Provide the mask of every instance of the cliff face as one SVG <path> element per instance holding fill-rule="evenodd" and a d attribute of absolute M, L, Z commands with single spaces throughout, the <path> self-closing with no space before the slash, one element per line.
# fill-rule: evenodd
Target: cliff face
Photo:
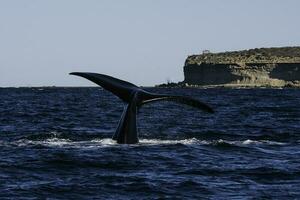
<path fill-rule="evenodd" d="M 276 87 L 291 86 L 300 87 L 300 47 L 286 47 L 282 48 L 270 48 L 254 49 L 241 51 L 218 53 L 214 54 L 212 53 L 205 53 L 198 55 L 193 55 L 188 57 L 185 63 L 184 70 L 184 74 L 185 78 L 184 83 L 187 85 L 211 85 L 215 86 L 217 85 L 261 87 L 264 86 Z"/>
<path fill-rule="evenodd" d="M 300 86 L 300 63 L 244 63 L 243 65 L 237 64 L 217 64 L 201 63 L 200 65 L 196 64 L 188 65 L 184 66 L 184 74 L 185 78 L 184 83 L 191 85 L 217 85 L 240 86 L 253 86 L 257 87 L 264 86 L 276 87 L 291 86 Z"/>

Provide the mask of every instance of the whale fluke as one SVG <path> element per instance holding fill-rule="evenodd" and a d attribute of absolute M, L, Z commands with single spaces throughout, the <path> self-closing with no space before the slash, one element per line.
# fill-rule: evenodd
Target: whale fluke
<path fill-rule="evenodd" d="M 112 77 L 107 75 L 94 73 L 84 72 L 73 72 L 69 75 L 75 75 L 83 77 L 93 82 L 116 95 L 117 96 L 126 103 L 124 110 L 113 138 L 117 143 L 124 144 L 133 144 L 138 143 L 137 122 L 136 118 L 137 114 L 137 111 L 142 105 L 158 101 L 172 101 L 188 105 L 193 107 L 210 113 L 214 112 L 212 108 L 200 101 L 192 98 L 178 95 L 172 95 L 152 93 L 145 90 L 131 83 Z"/>
<path fill-rule="evenodd" d="M 130 101 L 131 93 L 139 89 L 139 87 L 135 85 L 125 81 L 121 80 L 102 74 L 91 73 L 83 72 L 73 72 L 69 74 L 71 75 L 75 75 L 83 77 L 95 83 L 105 89 L 111 92 L 127 103 Z"/>

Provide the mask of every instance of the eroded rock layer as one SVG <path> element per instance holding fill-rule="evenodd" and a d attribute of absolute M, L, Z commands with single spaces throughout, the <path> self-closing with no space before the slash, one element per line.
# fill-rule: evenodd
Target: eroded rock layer
<path fill-rule="evenodd" d="M 207 86 L 205 85 L 213 86 L 218 85 L 231 86 L 270 87 L 283 87 L 285 86 L 300 87 L 300 63 L 298 53 L 299 48 L 292 47 L 293 55 L 289 56 L 286 55 L 282 56 L 278 55 L 278 52 L 289 50 L 286 46 L 285 48 L 279 49 L 264 49 L 265 54 L 255 53 L 256 52 L 261 52 L 261 48 L 253 52 L 251 50 L 245 51 L 241 51 L 241 53 L 231 52 L 214 54 L 210 53 L 190 56 L 186 60 L 184 68 L 184 75 L 185 77 L 184 84 L 191 86 Z M 271 54 L 276 50 L 277 55 Z M 250 58 L 251 58 L 253 62 L 249 62 Z M 235 62 L 229 62 L 230 60 Z"/>

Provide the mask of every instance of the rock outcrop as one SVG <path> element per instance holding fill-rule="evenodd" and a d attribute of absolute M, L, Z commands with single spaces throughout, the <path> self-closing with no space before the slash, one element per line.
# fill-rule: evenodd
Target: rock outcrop
<path fill-rule="evenodd" d="M 283 87 L 287 86 L 294 87 L 300 87 L 300 56 L 290 55 L 281 56 L 278 52 L 280 52 L 280 48 L 276 48 L 277 55 L 272 54 L 272 50 L 264 48 L 264 54 L 258 53 L 261 49 L 236 52 L 229 52 L 216 54 L 208 53 L 188 57 L 185 63 L 184 70 L 184 76 L 185 78 L 183 83 L 188 86 L 218 86 L 241 87 Z M 296 50 L 300 52 L 300 48 L 292 47 L 295 54 Z M 287 49 L 288 47 L 283 48 Z"/>

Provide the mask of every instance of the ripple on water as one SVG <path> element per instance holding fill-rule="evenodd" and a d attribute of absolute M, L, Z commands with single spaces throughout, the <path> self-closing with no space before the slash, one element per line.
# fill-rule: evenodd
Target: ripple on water
<path fill-rule="evenodd" d="M 152 91 L 192 96 L 210 104 L 217 111 L 213 116 L 173 103 L 150 104 L 142 108 L 138 116 L 139 121 L 140 143 L 132 145 L 120 145 L 110 138 L 114 132 L 124 105 L 110 93 L 96 88 L 45 88 L 41 90 L 29 88 L 0 89 L 0 199 L 43 199 L 47 198 L 60 199 L 162 199 L 244 199 L 250 197 L 256 199 L 296 199 L 300 197 L 300 161 L 299 136 L 300 108 L 300 94 L 298 90 L 271 90 L 185 89 L 164 89 L 148 88 Z"/>

